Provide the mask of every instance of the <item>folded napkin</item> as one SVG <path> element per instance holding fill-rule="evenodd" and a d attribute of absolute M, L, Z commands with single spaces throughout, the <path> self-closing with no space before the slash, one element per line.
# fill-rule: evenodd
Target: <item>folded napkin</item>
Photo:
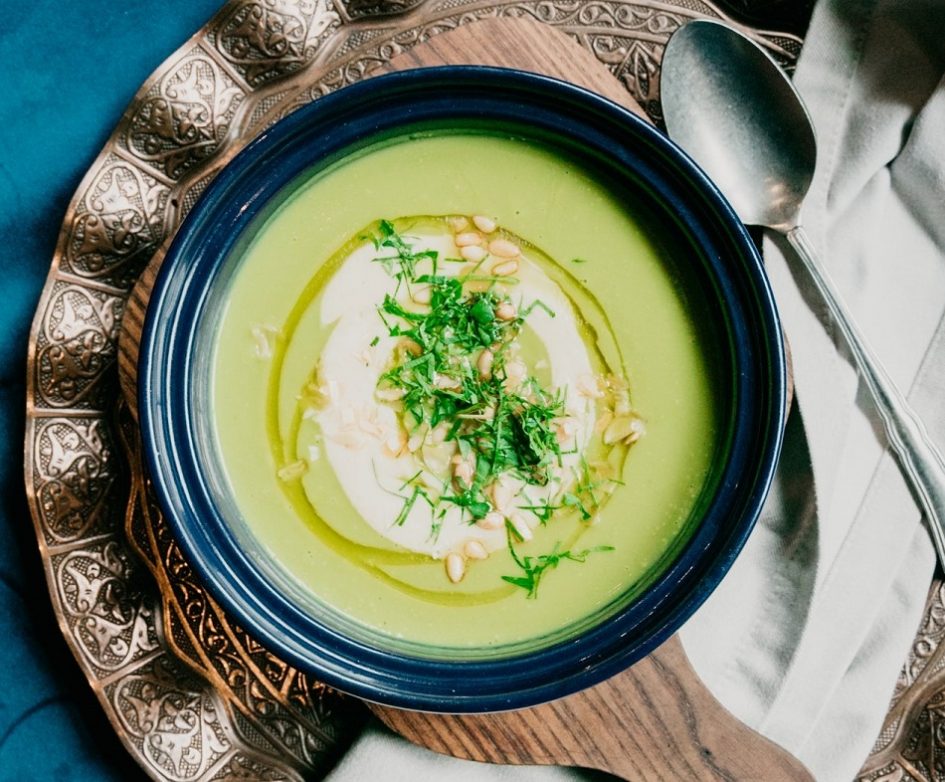
<path fill-rule="evenodd" d="M 746 548 L 713 596 L 682 630 L 683 642 L 701 678 L 734 714 L 798 756 L 821 781 L 853 779 L 879 732 L 902 663 L 918 626 L 934 566 L 934 553 L 911 494 L 886 448 L 881 427 L 843 345 L 796 261 L 782 243 L 768 240 L 763 251 L 793 354 L 797 403 L 789 421 L 783 459 L 765 511 Z M 886 368 L 927 422 L 932 437 L 945 447 L 945 411 L 940 402 L 945 383 L 945 100 L 945 7 L 937 0 L 822 0 L 816 8 L 794 79 L 815 121 L 819 147 L 818 171 L 804 211 L 804 222 L 844 297 Z M 560 769 L 499 768 L 434 756 L 371 726 L 329 779 L 333 782 L 368 779 L 409 780 L 445 775 L 455 779 L 536 782 L 590 778 L 586 772 Z"/>

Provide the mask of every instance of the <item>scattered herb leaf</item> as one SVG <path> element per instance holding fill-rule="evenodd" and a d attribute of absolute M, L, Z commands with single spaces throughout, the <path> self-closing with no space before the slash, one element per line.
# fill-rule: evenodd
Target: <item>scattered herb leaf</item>
<path fill-rule="evenodd" d="M 556 543 L 550 553 L 536 556 L 520 556 L 516 551 L 513 543 L 511 525 L 507 529 L 508 549 L 517 566 L 522 570 L 523 576 L 502 576 L 503 580 L 527 591 L 527 598 L 533 599 L 537 597 L 537 591 L 543 576 L 548 570 L 555 569 L 561 562 L 566 560 L 583 563 L 591 553 L 613 551 L 614 547 L 605 545 L 593 547 L 576 552 L 569 551 L 559 551 L 560 542 Z"/>

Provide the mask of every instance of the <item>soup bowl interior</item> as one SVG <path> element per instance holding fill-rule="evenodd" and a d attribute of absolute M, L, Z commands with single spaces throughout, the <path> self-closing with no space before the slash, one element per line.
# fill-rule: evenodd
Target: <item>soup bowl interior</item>
<path fill-rule="evenodd" d="M 167 254 L 149 303 L 140 352 L 139 407 L 146 460 L 159 500 L 187 556 L 212 593 L 247 630 L 279 656 L 341 690 L 387 705 L 454 713 L 519 708 L 554 699 L 599 682 L 641 658 L 676 630 L 711 593 L 740 551 L 760 511 L 774 472 L 781 443 L 785 402 L 784 352 L 775 305 L 754 244 L 718 190 L 678 148 L 630 112 L 580 88 L 533 74 L 479 67 L 448 67 L 405 72 L 372 79 L 317 100 L 265 131 L 220 173 L 188 215 Z M 558 631 L 515 644 L 461 647 L 413 642 L 408 634 L 378 631 L 334 608 L 293 577 L 243 520 L 218 451 L 211 360 L 234 278 L 261 228 L 308 181 L 372 149 L 429 136 L 457 133 L 483 134 L 525 140 L 562 156 L 628 199 L 666 238 L 663 244 L 680 268 L 681 294 L 711 349 L 708 374 L 718 400 L 719 421 L 712 470 L 684 527 L 642 579 Z"/>

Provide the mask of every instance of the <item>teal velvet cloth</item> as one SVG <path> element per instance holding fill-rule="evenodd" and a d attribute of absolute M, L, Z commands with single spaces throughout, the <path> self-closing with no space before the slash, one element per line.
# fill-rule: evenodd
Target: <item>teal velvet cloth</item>
<path fill-rule="evenodd" d="M 26 348 L 30 323 L 70 197 L 111 132 L 127 103 L 150 73 L 216 11 L 221 0 L 125 0 L 119 4 L 110 0 L 0 0 L 0 60 L 6 64 L 0 91 L 0 780 L 132 780 L 145 778 L 118 741 L 58 630 L 51 608 L 32 525 L 25 501 L 22 469 Z"/>

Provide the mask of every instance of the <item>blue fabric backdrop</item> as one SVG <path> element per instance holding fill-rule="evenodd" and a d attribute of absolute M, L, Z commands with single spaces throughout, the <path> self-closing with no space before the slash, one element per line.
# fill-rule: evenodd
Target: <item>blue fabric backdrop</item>
<path fill-rule="evenodd" d="M 22 466 L 25 356 L 30 323 L 68 201 L 138 87 L 157 66 L 213 14 L 221 0 L 125 0 L 119 4 L 110 0 L 0 0 L 0 61 L 8 64 L 0 90 L 0 780 L 132 780 L 144 777 L 118 742 L 61 636 L 52 613 L 24 495 Z"/>

